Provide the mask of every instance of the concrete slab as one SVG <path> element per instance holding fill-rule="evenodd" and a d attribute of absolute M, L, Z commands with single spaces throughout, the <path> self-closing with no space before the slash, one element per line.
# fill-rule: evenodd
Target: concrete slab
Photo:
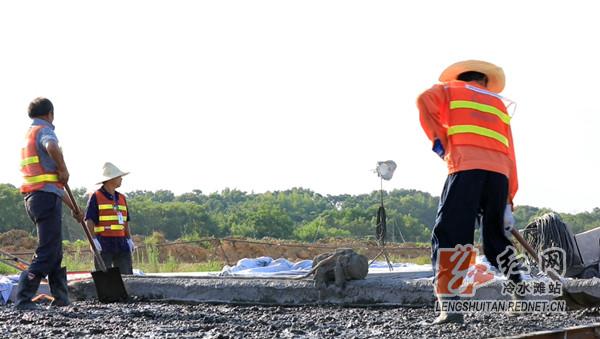
<path fill-rule="evenodd" d="M 371 274 L 364 280 L 349 282 L 344 290 L 340 292 L 333 286 L 318 290 L 312 281 L 307 280 L 252 278 L 178 277 L 123 277 L 126 287 L 130 295 L 145 299 L 179 302 L 288 305 L 334 304 L 339 305 L 363 305 L 382 306 L 386 305 L 419 306 L 432 305 L 435 301 L 431 279 L 412 274 L 409 279 L 406 274 Z M 71 290 L 73 297 L 79 300 L 96 299 L 96 292 L 92 281 L 73 283 Z M 500 295 L 501 282 L 478 289 L 476 297 L 482 299 L 507 299 Z"/>
<path fill-rule="evenodd" d="M 430 272 L 390 272 L 370 274 L 363 280 L 348 282 L 345 290 L 339 291 L 333 286 L 320 289 L 316 288 L 313 281 L 281 278 L 223 277 L 193 275 L 185 276 L 124 276 L 123 280 L 130 295 L 138 298 L 163 301 L 197 303 L 263 304 L 272 305 L 316 305 L 323 304 L 365 306 L 432 306 L 435 300 Z M 498 280 L 477 289 L 474 299 L 483 300 L 506 300 L 510 297 L 501 293 L 503 286 L 503 280 Z M 70 291 L 73 298 L 77 300 L 96 299 L 95 287 L 92 280 L 71 283 Z M 568 280 L 567 285 L 570 290 L 600 296 L 600 278 L 585 280 Z M 551 299 L 553 296 L 538 296 L 534 299 Z"/>
<path fill-rule="evenodd" d="M 146 299 L 180 302 L 224 303 L 241 304 L 296 305 L 325 304 L 362 305 L 401 305 L 418 306 L 434 303 L 431 280 L 426 278 L 408 279 L 403 274 L 375 274 L 369 276 L 364 280 L 349 282 L 343 292 L 339 293 L 333 286 L 322 289 L 316 289 L 312 280 L 304 280 L 265 278 L 216 277 L 166 277 L 132 276 L 124 277 L 124 282 L 130 295 Z M 93 281 L 77 282 L 69 287 L 72 297 L 79 300 L 93 299 L 97 297 Z"/>

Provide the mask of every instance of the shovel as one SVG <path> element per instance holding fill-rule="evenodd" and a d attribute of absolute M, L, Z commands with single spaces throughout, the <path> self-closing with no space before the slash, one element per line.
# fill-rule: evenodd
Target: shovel
<path fill-rule="evenodd" d="M 83 228 L 89 243 L 93 251 L 94 257 L 101 271 L 95 271 L 91 272 L 92 277 L 95 285 L 98 298 L 101 303 L 108 303 L 128 300 L 128 296 L 118 267 L 114 267 L 107 269 L 101 256 L 101 254 L 94 244 L 92 236 L 84 221 L 80 221 L 80 223 Z M 65 189 L 76 213 L 79 214 L 80 212 L 79 208 L 68 185 L 65 184 Z"/>
<path fill-rule="evenodd" d="M 564 299 L 569 307 L 576 308 L 581 308 L 600 306 L 600 298 L 584 292 L 569 292 L 567 289 L 565 280 L 554 271 L 550 269 L 546 272 L 550 278 L 555 281 L 561 282 L 562 288 L 562 299 Z M 512 234 L 528 253 L 535 263 L 539 265 L 537 253 L 514 227 L 511 231 Z"/>

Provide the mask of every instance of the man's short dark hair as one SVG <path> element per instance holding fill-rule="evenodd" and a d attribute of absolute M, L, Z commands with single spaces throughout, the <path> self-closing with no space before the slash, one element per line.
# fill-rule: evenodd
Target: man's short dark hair
<path fill-rule="evenodd" d="M 458 75 L 457 80 L 468 82 L 471 81 L 478 81 L 483 82 L 487 84 L 488 79 L 486 75 L 480 72 L 474 71 L 468 71 L 462 73 Z"/>
<path fill-rule="evenodd" d="M 28 109 L 28 114 L 30 118 L 33 118 L 43 116 L 53 112 L 53 104 L 48 98 L 38 97 L 31 102 Z"/>

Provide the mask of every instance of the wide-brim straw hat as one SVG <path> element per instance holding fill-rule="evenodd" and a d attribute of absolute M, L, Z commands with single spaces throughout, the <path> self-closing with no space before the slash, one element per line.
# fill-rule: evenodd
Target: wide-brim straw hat
<path fill-rule="evenodd" d="M 439 77 L 439 81 L 446 82 L 456 80 L 461 73 L 472 71 L 483 73 L 487 76 L 488 80 L 487 89 L 493 92 L 498 93 L 502 92 L 505 86 L 505 75 L 503 69 L 500 67 L 488 62 L 477 60 L 467 60 L 465 61 L 461 61 L 451 65 L 444 70 Z"/>
<path fill-rule="evenodd" d="M 107 181 L 115 178 L 127 175 L 130 172 L 124 172 L 122 171 L 117 167 L 113 164 L 109 162 L 106 162 L 103 166 L 103 170 L 102 177 L 101 181 L 97 182 L 97 184 L 102 184 Z"/>

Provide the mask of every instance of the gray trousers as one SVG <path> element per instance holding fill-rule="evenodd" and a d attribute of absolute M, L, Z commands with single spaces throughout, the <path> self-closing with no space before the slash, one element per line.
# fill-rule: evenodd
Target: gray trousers
<path fill-rule="evenodd" d="M 132 257 L 131 252 L 119 252 L 115 253 L 105 252 L 101 252 L 101 256 L 107 269 L 113 267 L 118 267 L 121 274 L 133 274 L 132 267 Z M 94 261 L 96 270 L 100 270 L 96 258 Z"/>

